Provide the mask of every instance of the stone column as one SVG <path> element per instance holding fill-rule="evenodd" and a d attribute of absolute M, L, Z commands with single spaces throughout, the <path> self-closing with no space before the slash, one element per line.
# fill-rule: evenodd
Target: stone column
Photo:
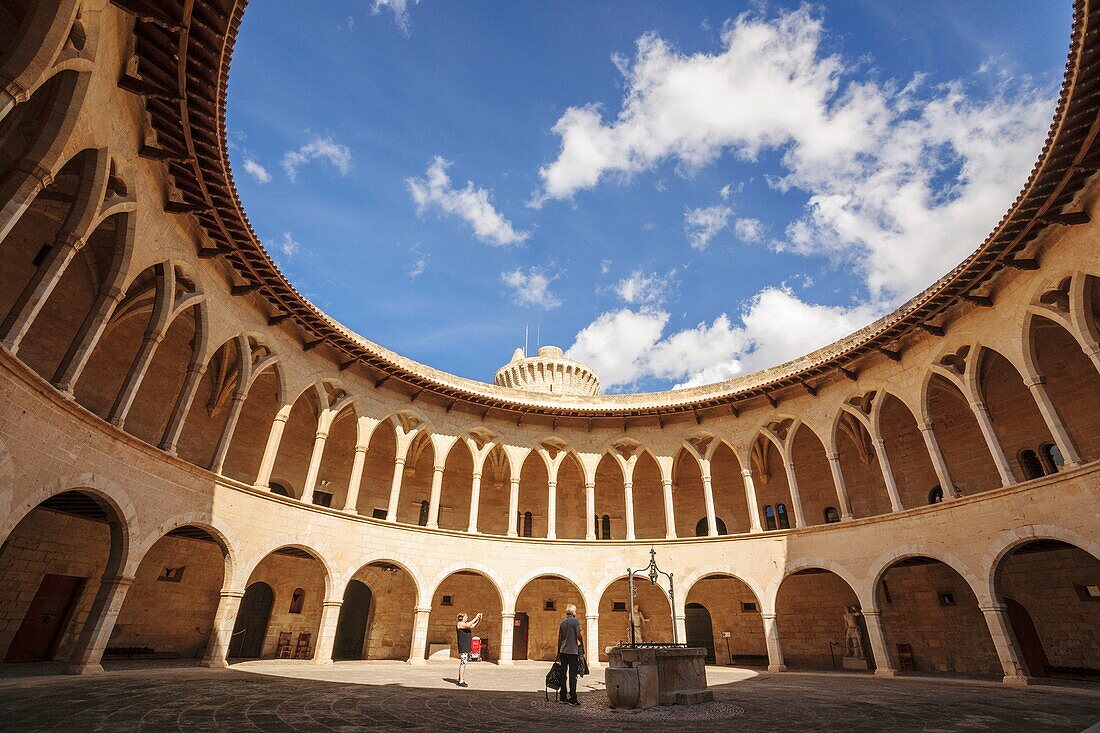
<path fill-rule="evenodd" d="M 971 402 L 970 406 L 977 420 L 986 443 L 1002 481 L 1002 486 L 1010 486 L 1015 484 L 1016 480 L 1012 472 L 1006 456 L 998 440 L 986 405 L 982 402 Z"/>
<path fill-rule="evenodd" d="M 439 517 L 441 494 L 445 468 L 445 465 L 433 464 L 433 475 L 429 500 L 429 514 L 426 526 L 429 528 L 439 528 Z"/>
<path fill-rule="evenodd" d="M 242 394 L 234 394 L 231 400 L 225 424 L 219 439 L 210 467 L 213 472 L 221 474 L 231 443 L 246 397 Z"/>
<path fill-rule="evenodd" d="M 318 631 L 314 654 L 312 662 L 318 665 L 331 665 L 337 627 L 343 600 L 325 600 L 322 605 L 322 614 Z"/>
<path fill-rule="evenodd" d="M 510 477 L 510 487 L 508 509 L 509 513 L 507 527 L 507 536 L 514 537 L 518 536 L 518 515 L 519 499 L 520 479 L 517 475 Z"/>
<path fill-rule="evenodd" d="M 930 421 L 926 421 L 920 427 L 927 449 L 943 493 L 944 500 L 948 501 L 958 497 L 959 493 L 951 479 L 946 462 L 933 430 L 933 425 Z"/>
<path fill-rule="evenodd" d="M 671 539 L 676 538 L 675 518 L 672 485 L 672 479 L 662 479 L 662 483 L 666 531 L 666 538 Z"/>
<path fill-rule="evenodd" d="M 390 522 L 396 522 L 399 504 L 402 481 L 405 463 L 405 456 L 400 456 L 395 458 L 394 469 L 391 485 L 391 490 L 389 498 L 386 520 Z"/>
<path fill-rule="evenodd" d="M 176 455 L 178 441 L 191 407 L 201 379 L 205 372 L 206 366 L 197 366 L 189 368 L 180 392 L 162 436 L 159 447 L 172 455 Z"/>
<path fill-rule="evenodd" d="M 22 339 L 27 333 L 75 255 L 85 245 L 82 239 L 70 235 L 54 241 L 46 260 L 35 272 L 0 328 L 3 338 L 2 343 L 12 354 L 16 354 Z"/>
<path fill-rule="evenodd" d="M 75 645 L 66 671 L 71 674 L 99 673 L 103 671 L 101 660 L 116 622 L 128 590 L 133 582 L 134 577 L 103 577 L 95 598 Z"/>
<path fill-rule="evenodd" d="M 896 676 L 896 669 L 893 667 L 884 629 L 881 622 L 881 613 L 877 611 L 862 611 L 863 616 L 866 626 L 875 665 L 875 676 L 892 677 Z"/>
<path fill-rule="evenodd" d="M 849 497 L 840 462 L 839 453 L 830 451 L 827 455 L 840 507 L 840 512 L 842 521 L 849 521 L 853 519 L 854 515 L 852 511 Z"/>
<path fill-rule="evenodd" d="M 50 170 L 35 161 L 24 158 L 12 166 L 8 178 L 0 192 L 0 243 L 4 240 L 41 191 L 53 182 L 53 176 Z M 1 108 L 5 113 L 14 106 L 14 102 L 5 102 Z M 14 98 L 8 89 L 8 96 Z"/>
<path fill-rule="evenodd" d="M 427 638 L 431 607 L 417 607 L 414 614 L 414 624 L 409 658 L 407 662 L 411 665 L 426 665 Z"/>
<path fill-rule="evenodd" d="M 481 479 L 481 473 L 475 471 L 472 475 L 469 517 L 468 532 L 474 534 L 478 534 L 478 517 L 480 497 Z"/>
<path fill-rule="evenodd" d="M 742 469 L 741 473 L 743 481 L 746 498 L 747 509 L 749 514 L 750 526 L 750 531 L 754 533 L 759 533 L 763 531 L 760 519 L 760 511 L 751 469 Z"/>
<path fill-rule="evenodd" d="M 1002 680 L 1004 684 L 1023 686 L 1029 684 L 1025 668 L 1015 646 L 1007 614 L 1006 605 L 999 603 L 980 606 L 987 623 L 998 657 L 1002 665 L 1004 675 Z"/>
<path fill-rule="evenodd" d="M 245 592 L 244 590 L 227 590 L 223 589 L 220 593 L 218 606 L 202 662 L 203 667 L 228 667 L 227 658 L 238 611 Z"/>
<path fill-rule="evenodd" d="M 108 421 L 117 427 L 122 428 L 142 383 L 151 365 L 157 349 L 166 331 L 162 331 L 158 333 L 147 333 L 144 337 L 141 345 L 128 372 L 124 382 L 108 415 Z"/>
<path fill-rule="evenodd" d="M 124 294 L 119 288 L 109 289 L 98 297 L 94 306 L 88 313 L 56 371 L 51 381 L 61 392 L 71 397 L 78 381 L 92 353 L 118 304 L 122 299 Z"/>
<path fill-rule="evenodd" d="M 499 666 L 513 666 L 514 662 L 512 658 L 515 617 L 514 611 L 509 613 L 502 613 L 501 638 L 500 648 L 498 662 Z"/>
<path fill-rule="evenodd" d="M 268 490 L 272 471 L 277 457 L 282 435 L 289 417 L 290 409 L 281 410 L 274 418 L 256 480 L 255 487 L 262 490 Z"/>
<path fill-rule="evenodd" d="M 791 461 L 784 460 L 784 467 L 788 482 L 792 506 L 795 518 L 795 528 L 807 527 L 806 523 L 796 477 L 795 466 Z"/>
<path fill-rule="evenodd" d="M 676 614 L 674 617 L 674 643 L 685 643 L 687 639 L 686 624 L 686 614 Z"/>
<path fill-rule="evenodd" d="M 712 478 L 708 470 L 702 477 L 704 500 L 708 531 L 708 536 L 714 537 L 718 535 L 713 494 Z"/>
<path fill-rule="evenodd" d="M 586 526 L 587 526 L 586 535 L 587 540 L 596 540 L 595 523 L 595 486 L 594 482 L 585 482 L 585 502 L 587 519 Z"/>
<path fill-rule="evenodd" d="M 768 672 L 786 672 L 787 668 L 784 662 L 776 616 L 774 613 L 768 614 L 769 613 L 762 614 L 768 656 L 769 660 Z"/>
<path fill-rule="evenodd" d="M 557 481 L 548 481 L 548 488 L 547 525 L 547 539 L 556 539 L 556 495 Z"/>
<path fill-rule="evenodd" d="M 312 504 L 321 464 L 328 435 L 327 431 L 321 430 L 316 432 L 313 447 L 301 498 L 302 503 Z"/>
<path fill-rule="evenodd" d="M 624 483 L 626 539 L 631 540 L 636 539 L 634 511 L 633 486 L 631 480 Z"/>
<path fill-rule="evenodd" d="M 1028 387 L 1058 448 L 1062 455 L 1067 467 L 1073 467 L 1083 463 L 1082 457 L 1059 412 L 1051 399 L 1045 386 L 1046 380 L 1043 376 L 1034 375 L 1026 378 L 1024 382 Z"/>
<path fill-rule="evenodd" d="M 904 510 L 898 487 L 896 482 L 885 446 L 885 441 L 881 438 L 876 438 L 872 441 L 891 504 L 892 512 L 899 512 Z"/>
<path fill-rule="evenodd" d="M 602 666 L 599 658 L 600 654 L 599 633 L 599 618 L 598 614 L 586 614 L 586 627 L 584 636 L 585 644 L 585 654 L 588 660 L 590 668 L 596 668 Z"/>
<path fill-rule="evenodd" d="M 345 504 L 343 508 L 344 512 L 357 513 L 357 504 L 361 486 L 365 462 L 365 458 L 368 448 L 363 445 L 356 445 Z"/>

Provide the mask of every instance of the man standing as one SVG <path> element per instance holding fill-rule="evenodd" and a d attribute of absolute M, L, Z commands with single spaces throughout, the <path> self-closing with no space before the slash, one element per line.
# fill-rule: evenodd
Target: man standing
<path fill-rule="evenodd" d="M 567 604 L 565 608 L 566 616 L 559 625 L 558 644 L 559 657 L 563 670 L 563 683 L 559 692 L 559 702 L 579 706 L 577 695 L 577 682 L 579 659 L 584 650 L 580 623 L 576 616 L 577 607 L 573 604 Z"/>

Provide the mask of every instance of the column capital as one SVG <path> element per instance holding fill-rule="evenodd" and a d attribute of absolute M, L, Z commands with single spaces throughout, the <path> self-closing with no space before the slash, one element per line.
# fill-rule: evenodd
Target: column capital
<path fill-rule="evenodd" d="M 317 431 L 315 434 L 315 440 L 327 440 L 328 435 L 328 431 Z"/>
<path fill-rule="evenodd" d="M 770 613 L 762 612 L 761 615 L 762 619 L 769 621 L 774 621 L 777 617 L 776 613 L 772 612 Z"/>
<path fill-rule="evenodd" d="M 1084 353 L 1089 356 L 1100 354 L 1100 342 L 1091 342 L 1083 349 Z"/>
<path fill-rule="evenodd" d="M 433 465 L 433 472 L 442 474 L 445 470 L 445 465 Z"/>
<path fill-rule="evenodd" d="M 552 487 L 556 487 L 558 482 L 555 480 L 551 480 L 553 481 L 548 481 L 548 486 Z"/>
<path fill-rule="evenodd" d="M 673 482 L 671 478 L 665 479 L 667 478 L 662 478 L 661 482 L 663 487 L 667 487 L 671 488 Z"/>
<path fill-rule="evenodd" d="M 341 600 L 324 600 L 322 603 L 323 608 L 338 608 L 342 607 L 343 601 Z"/>
<path fill-rule="evenodd" d="M 747 468 L 742 468 L 740 474 L 741 472 L 742 477 L 747 478 L 752 478 L 752 470 Z"/>
<path fill-rule="evenodd" d="M 354 453 L 360 453 L 365 454 L 368 450 L 368 446 L 364 445 L 356 445 L 354 449 Z"/>
<path fill-rule="evenodd" d="M 276 414 L 272 422 L 279 423 L 286 423 L 289 419 L 289 411 L 284 415 L 281 411 Z"/>
<path fill-rule="evenodd" d="M 872 443 L 876 449 L 885 449 L 885 441 L 883 437 L 872 438 Z"/>
<path fill-rule="evenodd" d="M 483 474 L 479 471 L 475 471 L 473 472 L 472 473 L 472 478 L 476 480 L 480 480 Z"/>
<path fill-rule="evenodd" d="M 53 181 L 53 174 L 49 169 L 43 166 L 37 161 L 27 158 L 23 158 L 14 166 L 15 170 L 22 172 L 38 180 L 42 187 L 49 186 Z M 18 100 L 19 96 L 12 92 L 12 84 L 10 84 L 4 89 L 10 94 Z"/>
<path fill-rule="evenodd" d="M 133 584 L 135 577 L 133 576 L 103 576 L 101 579 L 101 585 L 111 585 L 121 587 L 127 587 Z"/>
<path fill-rule="evenodd" d="M 406 462 L 406 458 L 402 456 L 403 457 L 395 457 L 394 462 L 395 460 L 395 465 L 397 465 L 404 466 Z"/>
<path fill-rule="evenodd" d="M 224 589 L 219 592 L 219 597 L 224 598 L 242 598 L 245 594 L 245 589 L 238 589 L 224 590 Z"/>
<path fill-rule="evenodd" d="M 991 604 L 979 604 L 979 609 L 983 612 L 990 612 L 1003 613 L 1007 612 L 1007 608 L 1006 604 L 996 602 Z"/>
<path fill-rule="evenodd" d="M 839 452 L 835 451 L 825 453 L 828 461 L 839 461 L 840 457 Z"/>
<path fill-rule="evenodd" d="M 881 610 L 862 610 L 861 608 L 860 614 L 865 617 L 871 617 L 877 619 L 881 617 Z"/>
<path fill-rule="evenodd" d="M 53 244 L 59 248 L 70 249 L 77 251 L 83 248 L 86 244 L 85 239 L 74 232 L 66 232 L 58 235 L 55 239 Z"/>
<path fill-rule="evenodd" d="M 1035 374 L 1026 376 L 1023 379 L 1023 383 L 1030 388 L 1037 385 L 1041 385 L 1046 383 L 1046 376 Z"/>
<path fill-rule="evenodd" d="M 501 615 L 502 619 L 514 619 L 517 613 L 513 612 L 502 612 Z"/>
<path fill-rule="evenodd" d="M 981 401 L 970 402 L 970 407 L 976 412 L 986 412 L 987 410 L 985 403 Z"/>
<path fill-rule="evenodd" d="M 597 613 L 595 614 L 586 614 L 585 616 L 586 620 L 598 620 L 599 618 L 599 614 Z"/>
<path fill-rule="evenodd" d="M 432 607 L 416 607 L 414 610 L 415 613 L 420 614 L 428 614 L 432 611 Z"/>

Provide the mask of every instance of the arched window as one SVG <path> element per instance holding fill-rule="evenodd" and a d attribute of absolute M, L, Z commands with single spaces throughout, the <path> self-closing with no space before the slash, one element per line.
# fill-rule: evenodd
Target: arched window
<path fill-rule="evenodd" d="M 1041 446 L 1040 451 L 1041 459 L 1046 465 L 1047 473 L 1055 473 L 1060 471 L 1064 465 L 1064 458 L 1056 445 L 1049 443 Z"/>
<path fill-rule="evenodd" d="M 528 511 L 523 514 L 522 529 L 522 536 L 527 537 L 532 537 L 533 531 L 533 517 L 532 512 Z"/>
<path fill-rule="evenodd" d="M 840 516 L 838 510 L 834 507 L 829 506 L 825 509 L 823 513 L 825 523 L 836 523 L 840 522 Z"/>
<path fill-rule="evenodd" d="M 928 495 L 928 505 L 943 503 L 944 497 L 942 486 L 936 485 L 930 491 Z"/>
<path fill-rule="evenodd" d="M 272 481 L 269 485 L 269 489 L 271 493 L 286 497 L 290 497 L 289 491 L 281 484 Z"/>
<path fill-rule="evenodd" d="M 704 517 L 698 521 L 695 530 L 695 536 L 700 537 L 707 536 L 708 532 L 708 528 L 707 521 L 706 517 Z"/>
<path fill-rule="evenodd" d="M 429 517 L 429 502 L 425 500 L 420 503 L 420 510 L 418 520 L 418 525 L 422 527 L 427 525 Z"/>
<path fill-rule="evenodd" d="M 774 530 L 777 528 L 775 514 L 773 507 L 769 505 L 764 506 L 765 530 Z"/>
<path fill-rule="evenodd" d="M 302 588 L 295 588 L 292 594 L 292 598 L 288 612 L 292 614 L 301 614 L 303 608 L 305 593 Z"/>
<path fill-rule="evenodd" d="M 786 529 L 790 528 L 790 524 L 786 506 L 781 503 L 776 505 L 776 512 L 779 529 Z"/>
<path fill-rule="evenodd" d="M 1018 460 L 1025 477 L 1028 480 L 1041 477 L 1045 474 L 1042 463 L 1040 461 L 1036 452 L 1026 448 L 1018 453 Z"/>
<path fill-rule="evenodd" d="M 601 525 L 602 539 L 607 540 L 611 540 L 611 521 L 610 516 L 605 514 L 601 519 Z"/>

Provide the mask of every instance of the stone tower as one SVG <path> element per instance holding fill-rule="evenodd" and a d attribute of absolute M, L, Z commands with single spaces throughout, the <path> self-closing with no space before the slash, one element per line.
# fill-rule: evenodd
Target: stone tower
<path fill-rule="evenodd" d="M 565 357 L 562 349 L 555 346 L 542 346 L 534 357 L 525 357 L 523 349 L 517 347 L 509 363 L 500 368 L 494 376 L 494 385 L 534 392 L 575 396 L 594 396 L 600 393 L 600 381 L 592 369 L 581 363 Z"/>

